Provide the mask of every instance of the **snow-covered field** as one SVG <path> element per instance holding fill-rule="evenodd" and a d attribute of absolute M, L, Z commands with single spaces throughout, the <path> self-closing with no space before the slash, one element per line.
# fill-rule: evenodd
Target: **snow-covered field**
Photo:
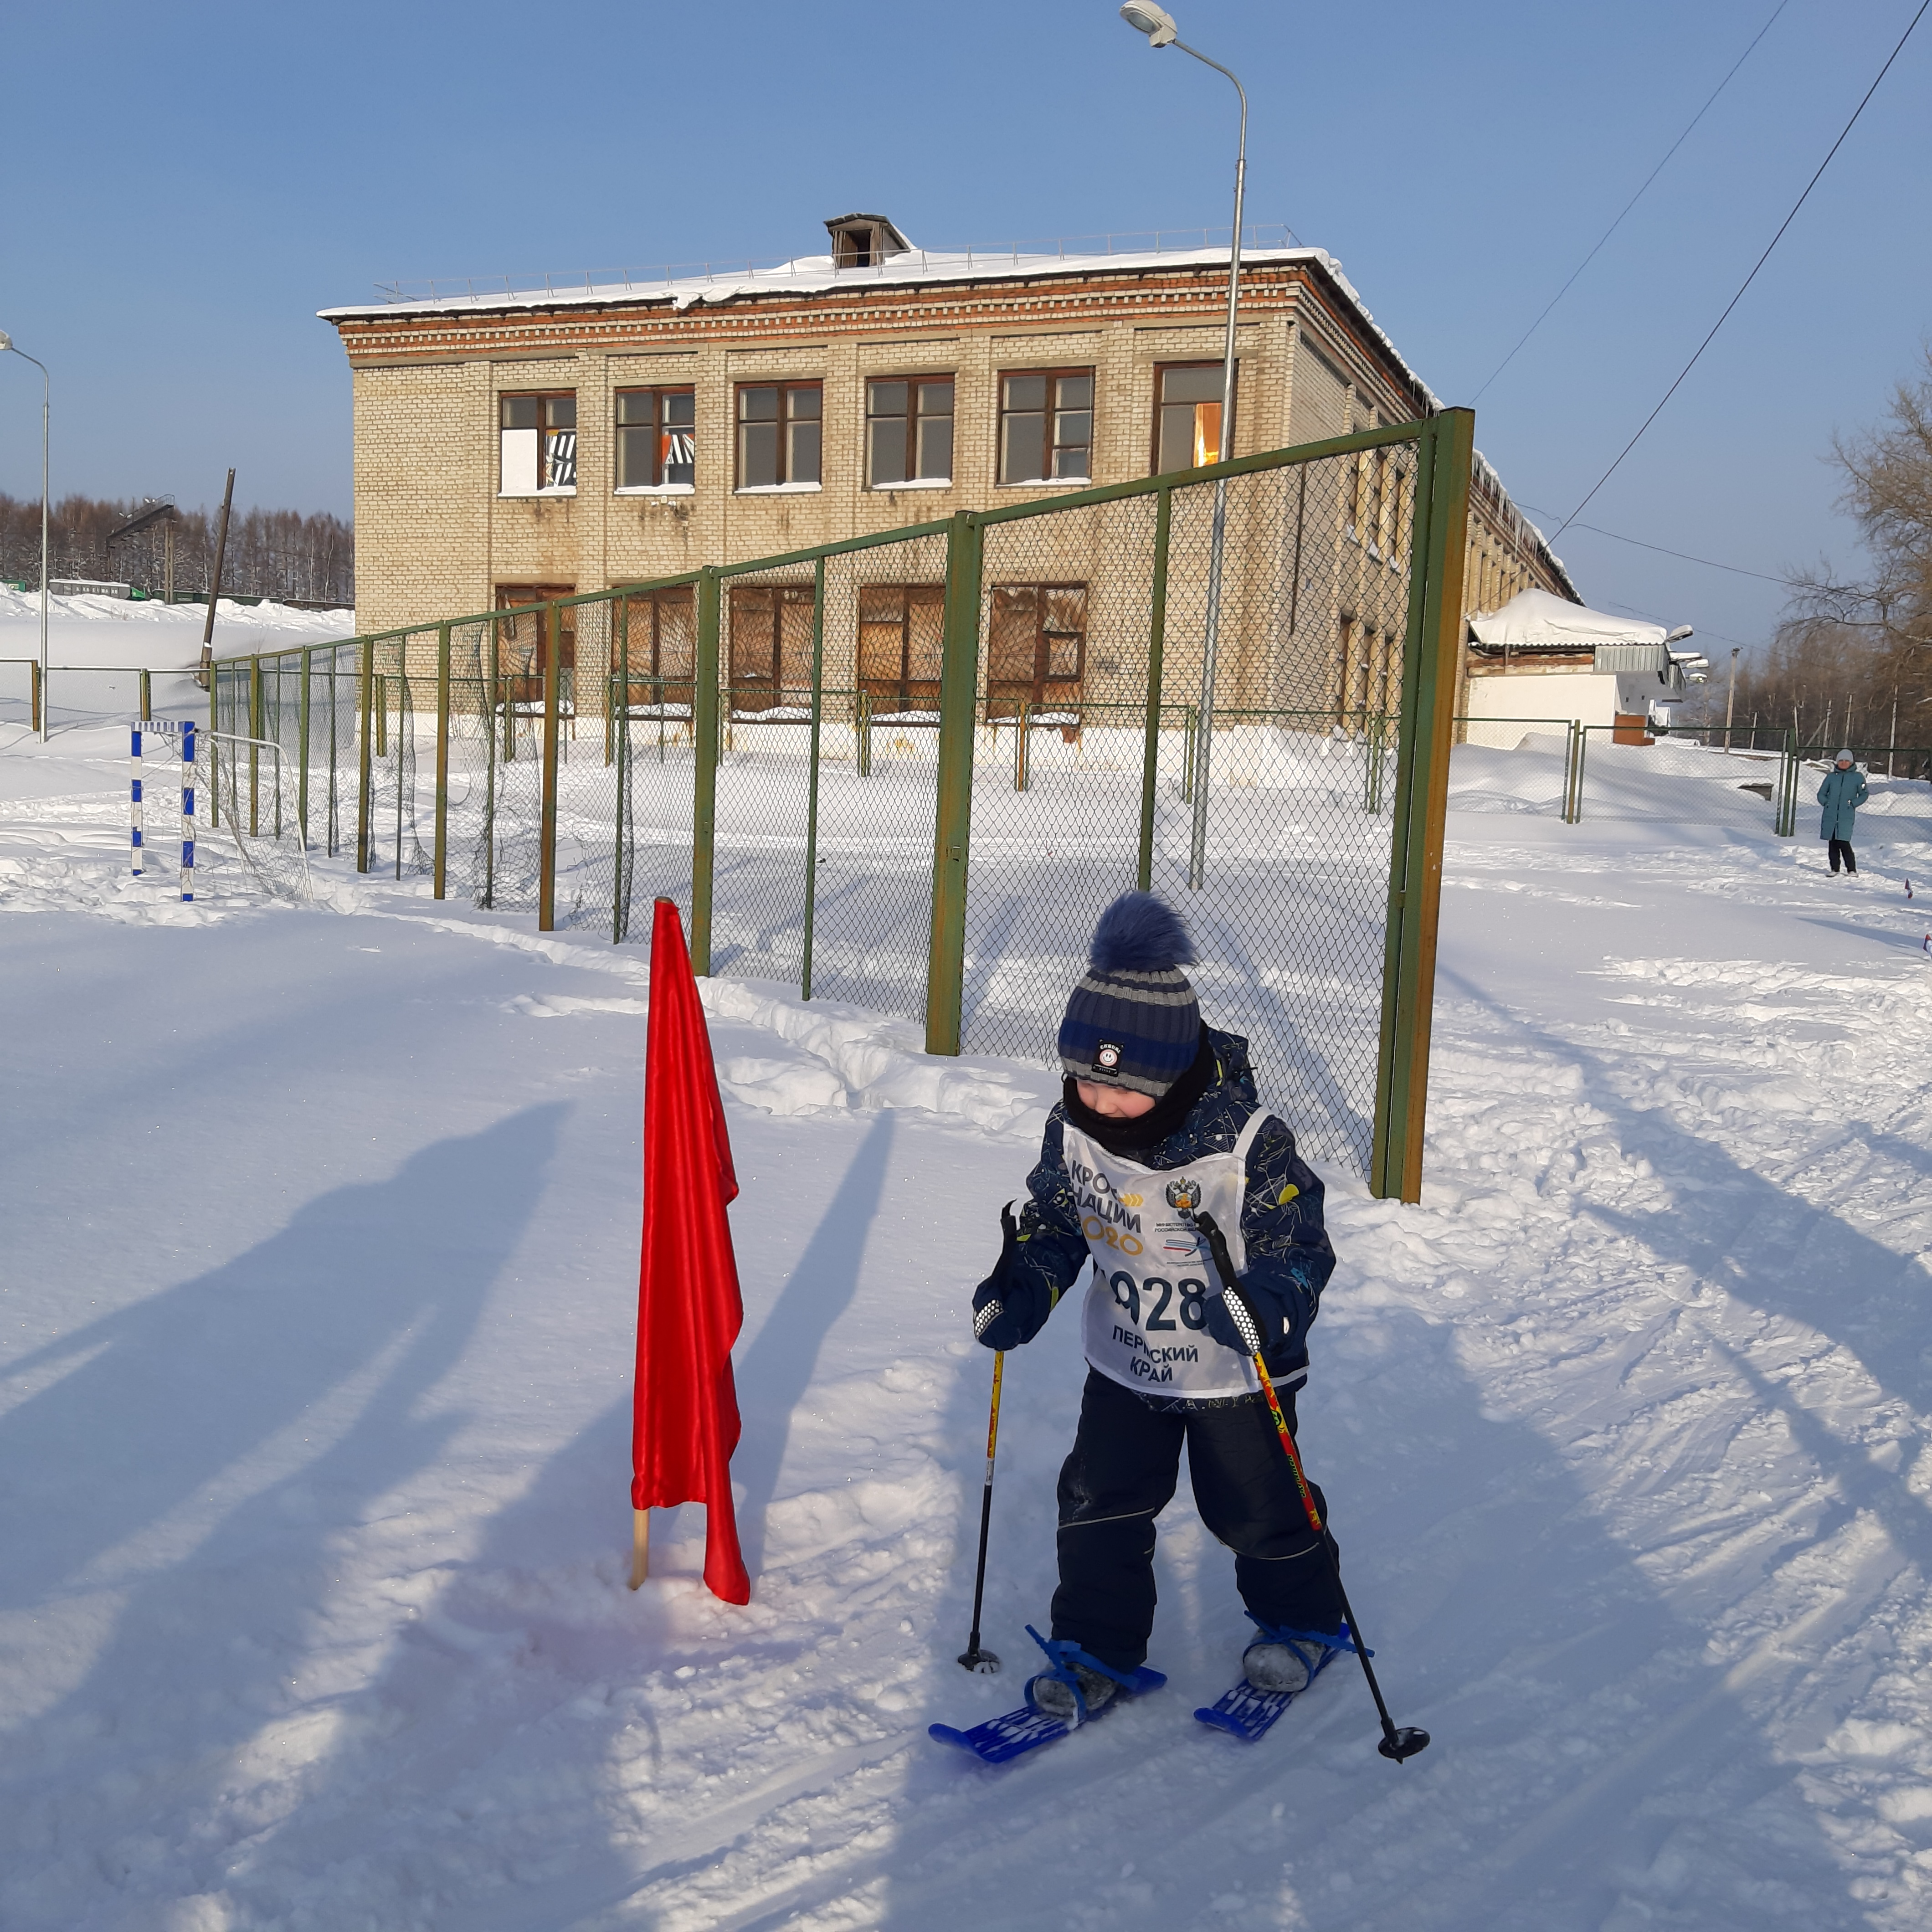
<path fill-rule="evenodd" d="M 137 706 L 139 670 L 157 672 L 151 688 L 156 712 L 206 708 L 190 674 L 200 659 L 206 607 L 86 595 L 49 599 L 50 724 L 58 728 L 133 715 Z M 301 610 L 278 604 L 243 605 L 224 598 L 217 604 L 214 652 L 224 657 L 325 641 L 353 632 L 353 612 Z M 31 716 L 31 662 L 38 662 L 40 649 L 40 604 L 38 590 L 26 593 L 0 586 L 0 722 L 23 722 Z"/>
<path fill-rule="evenodd" d="M 1857 882 L 1827 878 L 1808 813 L 1794 842 L 1735 827 L 1558 822 L 1496 807 L 1508 767 L 1458 768 L 1472 809 L 1452 813 L 1425 1202 L 1404 1208 L 1331 1184 L 1339 1269 L 1318 1327 L 1303 1432 L 1398 1719 L 1431 1729 L 1434 1747 L 1400 1769 L 1382 1761 L 1360 1678 L 1336 1670 L 1258 1748 L 1207 1732 L 1189 1714 L 1230 1682 L 1243 1636 L 1228 1562 L 1181 1500 L 1163 1521 L 1155 1653 L 1170 1687 L 1039 1756 L 991 1773 L 925 1736 L 1013 1703 L 1051 1587 L 1052 1493 L 1082 1377 L 1067 1318 L 1010 1360 L 986 1624 L 1006 1675 L 963 1673 L 990 1358 L 968 1341 L 964 1306 L 1032 1156 L 1048 1078 L 1017 1062 L 928 1062 L 907 1026 L 742 981 L 706 986 L 744 1192 L 734 1213 L 748 1310 L 736 1367 L 746 1432 L 734 1466 L 754 1600 L 734 1610 L 701 1589 L 702 1511 L 660 1517 L 650 1583 L 626 1591 L 628 1392 L 637 1231 L 644 961 L 319 864 L 317 908 L 262 905 L 212 840 L 196 904 L 124 876 L 124 748 L 110 731 L 69 730 L 44 748 L 0 726 L 0 1925 L 76 1932 L 878 1927 L 1440 1928 L 1444 1932 L 1922 1928 L 1932 1917 L 1932 972 L 1923 826 L 1867 820 Z"/>

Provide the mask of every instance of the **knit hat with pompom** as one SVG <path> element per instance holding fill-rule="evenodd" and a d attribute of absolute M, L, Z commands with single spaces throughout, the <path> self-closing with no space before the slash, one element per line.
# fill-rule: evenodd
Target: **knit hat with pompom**
<path fill-rule="evenodd" d="M 1066 1074 L 1077 1080 L 1125 1088 L 1159 1099 L 1187 1071 L 1200 1048 L 1200 1012 L 1195 990 L 1180 968 L 1196 961 L 1196 950 L 1178 914 L 1152 893 L 1135 892 L 1122 896 L 1106 910 L 1096 926 L 1090 952 L 1090 966 L 1070 998 L 1057 1042 L 1059 1057 Z"/>

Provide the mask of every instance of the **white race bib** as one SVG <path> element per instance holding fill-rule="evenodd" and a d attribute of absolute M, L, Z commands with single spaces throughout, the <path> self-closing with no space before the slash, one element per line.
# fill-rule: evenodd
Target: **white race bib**
<path fill-rule="evenodd" d="M 1238 1274 L 1246 1264 L 1240 1226 L 1248 1151 L 1268 1112 L 1258 1106 L 1230 1151 L 1207 1154 L 1181 1167 L 1158 1170 L 1108 1152 L 1068 1121 L 1063 1128 L 1064 1157 L 1095 1269 L 1084 1307 L 1084 1352 L 1094 1370 L 1127 1387 L 1195 1400 L 1258 1394 L 1260 1384 L 1250 1360 L 1212 1339 L 1206 1330 L 1206 1298 L 1216 1282 L 1205 1240 L 1186 1218 L 1205 1210 L 1223 1231 Z"/>

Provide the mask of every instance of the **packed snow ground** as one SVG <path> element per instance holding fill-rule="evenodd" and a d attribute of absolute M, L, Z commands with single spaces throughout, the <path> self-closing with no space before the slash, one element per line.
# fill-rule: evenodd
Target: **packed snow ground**
<path fill-rule="evenodd" d="M 1351 1583 L 1399 1719 L 1431 1729 L 1434 1747 L 1401 1769 L 1383 1762 L 1360 1678 L 1337 1670 L 1258 1748 L 1207 1732 L 1189 1714 L 1231 1682 L 1243 1636 L 1229 1568 L 1183 1496 L 1162 1521 L 1155 1662 L 1170 1687 L 1037 1756 L 989 1772 L 925 1736 L 1013 1704 L 1052 1583 L 1052 1479 L 1070 1437 L 1082 1370 L 1066 1315 L 1010 1362 L 986 1624 L 1006 1675 L 963 1673 L 990 1359 L 967 1339 L 966 1302 L 1032 1156 L 1049 1079 L 1018 1063 L 926 1061 L 909 1027 L 742 981 L 706 984 L 744 1194 L 733 1213 L 748 1309 L 736 1370 L 746 1431 L 734 1467 L 754 1600 L 740 1610 L 701 1588 L 702 1510 L 659 1516 L 652 1582 L 623 1587 L 646 962 L 317 865 L 319 908 L 263 906 L 215 849 L 194 907 L 124 874 L 124 755 L 115 734 L 0 732 L 4 1325 L 0 1341 L 0 1924 L 78 1931 L 874 1927 L 1438 1928 L 1452 1932 L 1922 1927 L 1932 1914 L 1932 974 L 1924 843 L 1862 840 L 1862 878 L 1830 880 L 1810 835 L 1452 814 L 1424 1203 L 1402 1208 L 1330 1182 L 1339 1268 L 1318 1326 L 1302 1442 L 1334 1501 Z"/>

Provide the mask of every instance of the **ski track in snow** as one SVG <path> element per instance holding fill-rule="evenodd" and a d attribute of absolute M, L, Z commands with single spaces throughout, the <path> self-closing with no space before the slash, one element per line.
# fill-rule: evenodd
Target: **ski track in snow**
<path fill-rule="evenodd" d="M 736 1360 L 746 1432 L 734 1467 L 755 1595 L 736 1610 L 702 1590 L 702 1511 L 661 1514 L 647 1587 L 626 1590 L 627 1395 L 646 962 L 318 864 L 319 910 L 265 906 L 215 865 L 194 907 L 124 875 L 124 770 L 104 732 L 0 750 L 0 946 L 7 952 L 6 1316 L 0 1371 L 1 1924 L 35 1928 L 578 1928 L 1202 1926 L 1630 1932 L 1643 1927 L 1922 1928 L 1932 1916 L 1932 963 L 1899 881 L 1924 848 L 1866 846 L 1857 884 L 1826 879 L 1813 841 L 1452 818 L 1424 1203 L 1403 1208 L 1330 1181 L 1338 1271 L 1321 1318 L 1303 1430 L 1396 1714 L 1436 1741 L 1400 1770 L 1379 1760 L 1365 1689 L 1342 1667 L 1252 1749 L 1191 1720 L 1231 1680 L 1243 1634 L 1228 1564 L 1183 1496 L 1162 1518 L 1155 1651 L 1170 1686 L 1016 1766 L 988 1772 L 925 1737 L 1016 1703 L 1052 1582 L 1052 1483 L 1078 1401 L 1078 1334 L 1066 1316 L 1010 1361 L 986 1625 L 1006 1673 L 963 1673 L 989 1364 L 963 1321 L 1055 1084 L 1040 1068 L 925 1058 L 908 1024 L 743 981 L 704 983 L 745 1193 L 734 1212 L 748 1313 Z"/>

